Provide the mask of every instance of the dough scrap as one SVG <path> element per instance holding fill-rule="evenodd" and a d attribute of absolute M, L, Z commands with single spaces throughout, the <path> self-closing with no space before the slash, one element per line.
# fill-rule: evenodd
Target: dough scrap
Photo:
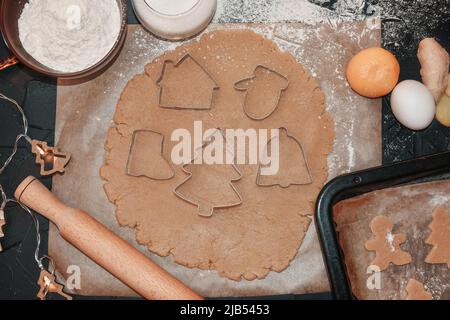
<path fill-rule="evenodd" d="M 406 235 L 401 233 L 397 234 L 392 234 L 393 224 L 389 218 L 385 216 L 377 216 L 371 221 L 370 227 L 375 237 L 367 241 L 365 246 L 367 250 L 376 252 L 376 257 L 371 263 L 371 265 L 379 267 L 381 271 L 386 270 L 389 266 L 391 262 L 394 264 L 399 266 L 411 263 L 412 259 L 411 255 L 400 248 L 400 245 L 406 241 Z"/>
<path fill-rule="evenodd" d="M 265 278 L 270 271 L 282 272 L 296 255 L 310 225 L 316 198 L 327 179 L 328 173 L 327 159 L 333 148 L 334 140 L 334 124 L 331 115 L 325 109 L 325 98 L 317 83 L 290 53 L 280 51 L 275 43 L 249 30 L 223 30 L 204 34 L 200 40 L 190 42 L 157 58 L 145 67 L 145 73 L 136 75 L 126 86 L 118 103 L 114 119 L 116 125 L 109 130 L 105 147 L 105 162 L 100 174 L 106 182 L 104 187 L 109 200 L 116 205 L 116 216 L 120 225 L 136 229 L 136 238 L 138 242 L 160 256 L 172 256 L 175 262 L 187 267 L 218 271 L 220 275 L 238 281 L 242 279 L 252 280 Z M 311 185 L 295 186 L 285 189 L 274 187 L 261 188 L 255 184 L 258 164 L 238 165 L 243 177 L 234 183 L 242 195 L 243 203 L 239 206 L 214 210 L 214 216 L 207 218 L 199 216 L 197 207 L 177 197 L 172 191 L 187 177 L 181 165 L 174 166 L 175 176 L 172 180 L 160 181 L 126 176 L 125 169 L 133 132 L 137 130 L 151 130 L 162 133 L 166 137 L 164 149 L 164 159 L 171 159 L 171 151 L 178 142 L 170 141 L 171 134 L 176 129 L 185 128 L 193 135 L 193 122 L 202 120 L 204 130 L 212 128 L 251 129 L 273 129 L 285 127 L 300 140 L 310 163 L 310 169 L 314 180 Z M 158 98 L 159 88 L 156 83 L 160 75 L 164 61 L 177 61 L 187 53 L 195 57 L 217 82 L 219 89 L 215 91 L 211 110 L 184 110 L 160 108 Z M 257 121 L 248 118 L 242 110 L 242 93 L 234 88 L 235 83 L 253 73 L 256 66 L 261 64 L 278 71 L 289 78 L 290 82 L 275 113 L 265 120 Z M 184 89 L 184 82 L 178 84 L 179 91 Z"/>
<path fill-rule="evenodd" d="M 431 264 L 447 264 L 447 267 L 450 268 L 450 213 L 442 206 L 438 206 L 435 210 L 433 214 L 433 220 L 429 227 L 432 231 L 432 232 L 425 242 L 433 246 L 425 261 Z"/>
<path fill-rule="evenodd" d="M 406 287 L 407 295 L 406 300 L 433 300 L 433 298 L 431 294 L 424 288 L 424 285 L 420 282 L 414 279 L 410 279 Z"/>

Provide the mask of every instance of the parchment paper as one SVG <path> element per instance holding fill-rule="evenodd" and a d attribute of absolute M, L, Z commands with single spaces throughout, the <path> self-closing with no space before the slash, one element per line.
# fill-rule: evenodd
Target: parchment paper
<path fill-rule="evenodd" d="M 65 176 L 54 178 L 54 193 L 69 205 L 82 208 L 132 244 L 200 294 L 209 297 L 232 296 L 253 296 L 296 293 L 310 293 L 330 291 L 315 228 L 311 226 L 297 256 L 288 268 L 282 273 L 272 273 L 264 280 L 234 282 L 220 277 L 213 271 L 192 270 L 173 263 L 170 258 L 162 258 L 155 256 L 136 244 L 133 230 L 119 227 L 115 219 L 113 204 L 109 203 L 103 190 L 103 182 L 98 175 L 104 159 L 104 146 L 107 130 L 112 124 L 112 119 L 119 96 L 128 80 L 138 73 L 142 72 L 145 65 L 164 51 L 175 47 L 178 43 L 168 42 L 157 39 L 138 26 L 129 26 L 127 41 L 123 51 L 113 66 L 101 76 L 80 86 L 59 82 L 57 106 L 56 138 L 60 147 L 73 153 L 73 158 Z M 310 24 L 296 23 L 263 24 L 222 24 L 210 26 L 209 30 L 232 28 L 249 28 L 273 40 L 284 50 L 292 53 L 309 71 L 317 80 L 326 96 L 327 109 L 333 114 L 336 125 L 336 138 L 334 150 L 329 159 L 329 179 L 340 174 L 381 164 L 381 100 L 370 100 L 360 97 L 351 91 L 345 80 L 345 67 L 348 60 L 362 48 L 380 45 L 380 24 L 378 20 L 352 22 L 338 22 Z M 100 295 L 119 296 L 134 295 L 131 291 L 60 238 L 55 227 L 51 226 L 49 251 L 63 277 L 68 266 L 77 264 L 81 269 L 81 288 L 76 293 L 87 295 Z"/>
<path fill-rule="evenodd" d="M 432 294 L 434 299 L 449 299 L 444 297 L 445 291 L 450 289 L 450 271 L 445 264 L 428 264 L 424 262 L 432 247 L 424 242 L 431 233 L 429 226 L 432 221 L 432 213 L 437 206 L 443 205 L 450 210 L 450 180 L 387 189 L 373 192 L 338 203 L 334 209 L 334 217 L 338 227 L 340 242 L 343 249 L 347 268 L 354 292 L 359 299 L 371 299 L 394 300 L 405 299 L 407 293 L 405 289 L 408 282 L 411 278 L 423 283 L 427 290 Z M 364 246 L 367 241 L 373 236 L 369 226 L 372 219 L 379 215 L 389 216 L 394 225 L 393 234 L 404 233 L 408 240 L 400 247 L 412 255 L 412 263 L 402 266 L 391 266 L 381 273 L 381 288 L 372 290 L 368 289 L 367 280 L 372 274 L 366 272 L 376 253 L 367 251 Z"/>

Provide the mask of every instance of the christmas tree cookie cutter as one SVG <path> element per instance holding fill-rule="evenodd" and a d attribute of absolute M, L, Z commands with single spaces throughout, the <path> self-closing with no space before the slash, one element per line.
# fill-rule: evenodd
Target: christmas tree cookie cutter
<path fill-rule="evenodd" d="M 31 145 L 31 151 L 36 157 L 35 162 L 41 166 L 40 174 L 43 176 L 48 176 L 57 173 L 64 173 L 65 167 L 69 162 L 72 154 L 63 152 L 58 147 L 49 147 L 45 141 L 33 140 L 28 135 L 28 121 L 25 115 L 25 113 L 21 105 L 13 99 L 8 97 L 1 93 L 0 94 L 0 99 L 8 102 L 15 106 L 15 107 L 20 114 L 22 119 L 23 129 L 23 133 L 20 133 L 16 138 L 11 155 L 7 159 L 4 164 L 0 168 L 0 174 L 4 172 L 11 162 L 18 151 L 19 142 L 23 139 Z"/>
<path fill-rule="evenodd" d="M 195 159 L 200 155 L 197 151 L 194 157 L 188 164 L 183 165 L 182 169 L 188 176 L 173 189 L 173 193 L 178 197 L 183 200 L 198 207 L 198 215 L 204 217 L 211 217 L 216 209 L 224 209 L 238 206 L 243 203 L 243 198 L 238 190 L 233 183 L 239 181 L 243 176 L 238 167 L 234 164 L 216 164 L 212 165 L 206 164 L 195 164 Z M 224 178 L 216 176 L 210 173 L 221 174 L 223 175 L 232 173 L 236 177 L 226 179 L 228 183 L 224 183 Z M 208 173 L 203 172 L 194 172 L 189 169 L 195 166 L 203 166 Z M 213 135 L 224 139 L 223 132 L 219 129 Z M 208 138 L 209 142 L 205 143 L 201 148 L 203 150 L 213 142 Z M 197 189 L 195 193 L 189 189 L 192 188 Z M 224 198 L 228 198 L 228 203 L 224 203 Z M 197 174 L 200 179 L 200 183 L 196 180 Z M 224 144 L 226 152 L 230 152 Z M 227 186 L 228 190 L 224 190 L 223 186 Z M 222 190 L 216 190 L 218 186 Z M 207 185 L 208 183 L 213 185 Z"/>
<path fill-rule="evenodd" d="M 40 174 L 43 176 L 47 176 L 52 175 L 56 173 L 64 173 L 65 169 L 71 158 L 71 154 L 66 152 L 62 152 L 59 148 L 55 147 L 49 147 L 45 141 L 33 140 L 31 142 L 31 152 L 36 156 L 35 162 L 40 165 Z"/>
<path fill-rule="evenodd" d="M 57 282 L 55 273 L 56 269 L 53 260 L 47 256 L 43 256 L 40 261 L 40 266 L 41 270 L 39 278 L 37 283 L 39 287 L 39 291 L 36 297 L 42 300 L 46 300 L 49 293 L 55 293 L 67 300 L 72 300 L 73 298 L 69 295 L 64 292 L 64 286 Z M 45 258 L 49 260 L 49 266 L 48 270 L 43 267 L 42 262 Z"/>
<path fill-rule="evenodd" d="M 204 66 L 188 52 L 177 61 L 168 59 L 164 61 L 161 73 L 156 83 L 159 88 L 158 104 L 162 108 L 182 110 L 210 110 L 213 104 L 215 91 L 220 88 L 213 76 Z M 187 92 L 180 89 L 180 85 L 166 84 L 169 73 L 168 69 L 170 65 L 176 71 L 180 72 L 191 60 L 195 69 L 186 72 L 185 76 L 181 78 L 191 90 L 193 92 Z M 194 77 L 191 81 L 189 76 Z"/>
<path fill-rule="evenodd" d="M 243 105 L 243 109 L 246 116 L 253 120 L 260 121 L 264 120 L 270 117 L 277 109 L 281 100 L 283 93 L 289 86 L 289 79 L 284 75 L 264 65 L 257 65 L 252 76 L 240 80 L 234 84 L 234 88 L 239 91 L 245 92 L 245 96 Z M 256 82 L 258 76 L 262 76 L 261 72 L 271 76 L 270 83 L 260 83 L 258 88 Z M 261 96 L 264 94 L 270 94 L 271 96 L 261 101 Z M 264 109 L 263 113 L 260 109 Z M 275 83 L 274 80 L 278 80 Z"/>
<path fill-rule="evenodd" d="M 266 155 L 270 145 L 274 139 L 279 139 L 279 159 L 283 158 L 283 151 L 281 147 L 281 137 L 283 136 L 296 146 L 299 151 L 298 155 L 299 157 L 299 161 L 295 161 L 289 168 L 290 169 L 294 166 L 298 166 L 299 170 L 296 172 L 287 172 L 283 175 L 280 171 L 285 171 L 284 167 L 280 167 L 278 173 L 271 175 L 263 175 L 262 172 L 263 165 L 260 163 L 258 166 L 258 170 L 256 180 L 256 184 L 261 187 L 273 187 L 278 186 L 285 189 L 293 185 L 301 186 L 310 185 L 313 183 L 313 179 L 305 151 L 301 142 L 295 136 L 291 135 L 288 129 L 282 126 L 279 130 L 280 134 L 276 137 L 269 140 L 266 147 Z"/>
<path fill-rule="evenodd" d="M 164 146 L 165 138 L 162 133 L 151 130 L 137 130 L 133 132 L 126 168 L 126 175 L 133 177 L 146 177 L 153 180 L 169 180 L 175 177 L 175 172 L 168 160 L 164 158 Z"/>

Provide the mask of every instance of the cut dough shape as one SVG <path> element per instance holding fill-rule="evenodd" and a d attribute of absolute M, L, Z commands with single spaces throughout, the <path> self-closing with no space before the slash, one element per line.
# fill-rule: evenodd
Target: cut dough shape
<path fill-rule="evenodd" d="M 379 267 L 380 271 L 386 270 L 389 266 L 391 262 L 394 264 L 399 266 L 411 263 L 412 259 L 411 255 L 400 248 L 400 245 L 406 242 L 406 235 L 401 233 L 397 234 L 392 234 L 393 224 L 389 218 L 385 216 L 377 216 L 371 221 L 370 227 L 374 236 L 371 240 L 367 241 L 365 246 L 367 250 L 376 252 L 376 257 L 370 264 Z"/>
<path fill-rule="evenodd" d="M 410 279 L 406 287 L 407 295 L 406 300 L 433 300 L 433 298 L 431 294 L 425 289 L 422 283 L 414 279 Z"/>
<path fill-rule="evenodd" d="M 219 88 L 216 82 L 209 72 L 190 54 L 185 54 L 177 63 L 172 60 L 166 60 L 163 65 L 160 77 L 157 81 L 157 85 L 160 87 L 159 98 L 159 105 L 164 108 L 201 110 L 207 110 L 212 108 L 213 98 L 214 92 Z"/>
<path fill-rule="evenodd" d="M 239 192 L 233 183 L 241 179 L 242 175 L 238 168 L 233 164 L 195 164 L 193 159 L 191 163 L 183 166 L 183 170 L 189 175 L 182 183 L 175 188 L 174 193 L 180 198 L 190 203 L 198 206 L 198 215 L 206 217 L 212 217 L 215 208 L 227 208 L 237 206 L 242 204 L 242 198 Z M 221 144 L 226 152 L 230 153 L 225 147 L 226 143 L 222 133 L 218 131 L 219 133 L 214 140 L 203 146 L 203 150 L 217 141 L 216 139 L 222 139 Z"/>
<path fill-rule="evenodd" d="M 286 128 L 280 128 L 279 135 L 269 141 L 266 147 L 266 155 L 268 150 L 271 150 L 271 144 L 276 140 L 279 145 L 279 169 L 277 174 L 263 174 L 262 169 L 269 166 L 260 164 L 258 169 L 257 182 L 257 186 L 265 186 L 269 187 L 274 186 L 279 186 L 283 188 L 287 188 L 293 185 L 308 185 L 313 182 L 304 150 L 299 140 L 290 134 Z"/>
<path fill-rule="evenodd" d="M 447 267 L 450 268 L 450 213 L 442 206 L 438 206 L 435 210 L 433 214 L 433 220 L 429 227 L 432 231 L 429 237 L 427 238 L 426 243 L 433 246 L 425 261 L 431 264 L 447 264 Z"/>
<path fill-rule="evenodd" d="M 314 213 L 314 201 L 328 178 L 328 155 L 332 152 L 334 143 L 334 124 L 332 116 L 325 108 L 325 97 L 318 84 L 292 55 L 279 49 L 275 43 L 250 30 L 223 30 L 212 32 L 163 54 L 145 67 L 145 73 L 137 75 L 130 80 L 120 96 L 114 119 L 115 125 L 109 130 L 106 143 L 105 163 L 101 170 L 101 176 L 106 182 L 104 188 L 109 200 L 116 205 L 116 217 L 120 225 L 136 229 L 136 241 L 160 256 L 170 256 L 173 261 L 186 267 L 217 271 L 219 275 L 236 281 L 262 279 L 271 272 L 282 272 L 296 256 L 311 222 L 311 217 Z M 292 135 L 303 138 L 302 145 L 308 157 L 311 173 L 315 179 L 311 185 L 286 188 L 260 188 L 255 183 L 258 170 L 258 164 L 238 164 L 243 178 L 233 183 L 244 200 L 241 205 L 215 210 L 212 217 L 206 218 L 199 216 L 197 207 L 178 198 L 173 191 L 187 177 L 182 167 L 194 158 L 191 152 L 180 165 L 174 165 L 175 177 L 170 180 L 159 181 L 130 177 L 124 173 L 133 132 L 143 128 L 149 128 L 166 136 L 164 155 L 166 159 L 172 159 L 171 152 L 181 143 L 168 138 L 178 129 L 185 129 L 194 137 L 194 121 L 202 121 L 204 131 L 211 128 L 232 129 L 275 129 L 286 126 Z M 168 60 L 179 61 L 187 52 L 200 60 L 201 64 L 211 73 L 220 88 L 214 95 L 214 104 L 212 110 L 179 110 L 159 107 L 158 94 L 160 88 L 156 83 L 161 74 L 163 63 Z M 242 93 L 236 90 L 232 84 L 252 74 L 256 66 L 261 64 L 271 66 L 290 79 L 289 89 L 284 92 L 277 111 L 269 118 L 256 122 L 248 118 L 242 110 Z M 181 92 L 191 85 L 179 77 L 175 84 Z"/>
<path fill-rule="evenodd" d="M 241 91 L 245 91 L 244 108 L 244 112 L 250 119 L 257 120 L 263 120 L 271 116 L 276 110 L 279 104 L 283 92 L 288 88 L 289 84 L 288 78 L 277 72 L 265 66 L 259 65 L 254 70 L 253 76 L 239 81 L 235 85 L 235 89 Z"/>
<path fill-rule="evenodd" d="M 127 174 L 134 177 L 145 177 L 156 180 L 166 180 L 174 178 L 174 171 L 167 160 L 163 157 L 164 145 L 164 136 L 160 133 L 149 130 L 136 130 L 133 134 L 127 166 Z"/>

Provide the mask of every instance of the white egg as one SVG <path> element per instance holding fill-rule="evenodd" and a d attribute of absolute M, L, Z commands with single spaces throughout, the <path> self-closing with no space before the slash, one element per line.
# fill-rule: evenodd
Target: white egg
<path fill-rule="evenodd" d="M 406 80 L 398 84 L 393 91 L 391 97 L 391 105 L 393 113 L 399 122 L 406 127 L 412 130 L 422 130 L 428 127 L 432 122 L 435 116 L 436 111 L 436 107 L 434 99 L 428 88 L 420 82 L 412 80 Z"/>

